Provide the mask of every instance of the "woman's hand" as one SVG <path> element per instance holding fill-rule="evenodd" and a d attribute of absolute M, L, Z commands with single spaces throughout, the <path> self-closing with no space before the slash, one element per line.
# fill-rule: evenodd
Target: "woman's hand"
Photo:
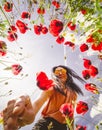
<path fill-rule="evenodd" d="M 6 108 L 3 110 L 3 116 L 4 124 L 3 122 L 4 128 L 4 130 L 16 130 L 23 126 L 28 125 L 26 124 L 31 124 L 34 120 L 34 112 L 30 98 L 28 95 L 24 95 L 26 96 L 22 96 L 17 99 L 9 101 Z"/>

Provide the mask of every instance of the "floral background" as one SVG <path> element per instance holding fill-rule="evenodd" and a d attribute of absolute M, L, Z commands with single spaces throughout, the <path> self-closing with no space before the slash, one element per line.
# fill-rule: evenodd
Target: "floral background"
<path fill-rule="evenodd" d="M 79 84 L 84 93 L 84 96 L 78 98 L 78 101 L 84 101 L 88 106 L 87 110 L 83 113 L 78 113 L 78 111 L 75 111 L 75 124 L 81 126 L 82 126 L 83 130 L 102 130 L 102 93 L 102 68 L 101 70 L 102 62 L 102 13 L 102 1 L 100 0 L 51 0 L 1 0 L 0 3 L 0 73 L 0 110 L 2 111 L 8 101 L 13 98 L 16 98 L 20 95 L 25 93 L 30 95 L 32 101 L 38 96 L 41 91 L 36 85 L 36 73 L 40 71 L 45 71 L 49 78 L 51 75 L 51 67 L 58 65 L 66 65 L 74 70 L 82 77 L 86 80 L 87 84 L 83 85 L 83 86 Z M 33 124 L 20 129 L 22 130 L 31 129 Z M 0 115 L 0 124 L 2 129 L 2 115 Z M 39 113 L 36 119 L 41 115 Z M 78 126 L 76 130 L 79 130 Z"/>

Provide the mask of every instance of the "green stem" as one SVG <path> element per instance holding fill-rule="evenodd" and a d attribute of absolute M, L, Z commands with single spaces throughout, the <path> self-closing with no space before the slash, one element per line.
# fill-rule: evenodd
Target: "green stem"
<path fill-rule="evenodd" d="M 102 8 L 101 10 L 100 6 L 99 2 L 100 4 L 99 0 L 96 0 L 95 3 L 96 10 L 98 10 L 100 14 L 101 12 L 102 14 Z"/>
<path fill-rule="evenodd" d="M 64 118 L 66 119 L 66 122 L 69 128 L 69 130 L 73 130 L 72 126 L 72 122 L 68 117 Z"/>
<path fill-rule="evenodd" d="M 11 24 L 8 18 L 3 10 L 1 6 L 0 5 L 0 9 L 3 14 L 5 17 L 9 25 L 10 27 L 11 25 Z"/>

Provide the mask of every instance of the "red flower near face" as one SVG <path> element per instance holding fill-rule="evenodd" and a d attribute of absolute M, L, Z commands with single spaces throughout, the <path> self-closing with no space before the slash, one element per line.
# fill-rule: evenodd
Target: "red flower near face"
<path fill-rule="evenodd" d="M 53 2 L 52 0 L 52 5 L 53 5 L 58 9 L 60 6 L 59 2 L 58 2 L 55 0 Z"/>
<path fill-rule="evenodd" d="M 83 70 L 82 73 L 83 78 L 87 80 L 88 79 L 90 78 L 89 70 Z"/>
<path fill-rule="evenodd" d="M 98 74 L 98 70 L 95 66 L 91 65 L 89 68 L 89 72 L 90 76 L 94 77 Z"/>
<path fill-rule="evenodd" d="M 42 30 L 42 26 L 38 25 L 34 25 L 34 30 L 35 34 L 40 35 Z"/>
<path fill-rule="evenodd" d="M 5 42 L 4 41 L 0 41 L 0 56 L 5 56 L 7 53 L 7 46 Z"/>
<path fill-rule="evenodd" d="M 83 52 L 87 51 L 89 48 L 87 44 L 83 43 L 80 47 L 80 51 Z"/>
<path fill-rule="evenodd" d="M 91 48 L 95 51 L 102 51 L 102 43 L 101 41 L 98 45 L 92 44 Z"/>
<path fill-rule="evenodd" d="M 56 37 L 57 36 L 58 36 L 63 29 L 63 24 L 60 20 L 54 19 L 56 20 L 52 20 L 49 26 L 49 31 L 52 35 Z"/>
<path fill-rule="evenodd" d="M 26 18 L 30 19 L 31 15 L 29 12 L 22 12 L 21 17 L 21 18 L 26 19 Z"/>
<path fill-rule="evenodd" d="M 99 94 L 98 88 L 97 88 L 95 84 L 91 83 L 87 83 L 86 85 L 85 83 L 85 89 L 95 94 Z"/>
<path fill-rule="evenodd" d="M 74 31 L 76 28 L 76 24 L 72 23 L 74 22 L 69 22 L 67 25 L 70 30 Z"/>
<path fill-rule="evenodd" d="M 81 9 L 81 13 L 84 15 L 88 14 L 86 13 L 88 12 L 84 9 Z"/>
<path fill-rule="evenodd" d="M 76 106 L 76 111 L 78 114 L 82 114 L 83 115 L 87 112 L 89 108 L 88 109 L 88 104 L 82 101 L 79 101 Z"/>
<path fill-rule="evenodd" d="M 7 39 L 11 42 L 15 41 L 15 39 L 16 41 L 18 37 L 16 33 L 12 33 L 14 34 L 10 33 L 7 37 Z"/>
<path fill-rule="evenodd" d="M 86 126 L 76 125 L 76 129 L 74 130 L 86 130 L 87 127 Z"/>
<path fill-rule="evenodd" d="M 57 43 L 62 44 L 64 41 L 64 37 L 62 36 L 58 36 L 56 40 Z"/>
<path fill-rule="evenodd" d="M 37 13 L 42 15 L 45 14 L 45 8 L 44 7 L 40 7 L 37 9 Z"/>
<path fill-rule="evenodd" d="M 7 2 L 4 4 L 4 10 L 7 12 L 11 12 L 13 8 L 13 3 Z"/>
<path fill-rule="evenodd" d="M 17 28 L 13 25 L 12 24 L 8 30 L 8 33 L 12 33 L 12 34 L 16 32 L 17 32 Z"/>
<path fill-rule="evenodd" d="M 47 27 L 42 27 L 41 31 L 43 34 L 47 34 L 48 32 L 48 31 Z"/>
<path fill-rule="evenodd" d="M 37 84 L 38 87 L 42 90 L 47 90 L 52 87 L 54 86 L 53 81 L 53 80 L 48 79 L 47 75 L 43 72 L 39 72 L 41 73 L 38 73 L 36 78 Z"/>
<path fill-rule="evenodd" d="M 84 67 L 88 69 L 90 67 L 91 63 L 91 61 L 87 59 L 83 59 L 84 61 L 83 66 L 84 64 Z"/>
<path fill-rule="evenodd" d="M 36 81 L 37 80 L 38 81 L 47 80 L 48 78 L 46 74 L 44 73 L 46 72 L 39 72 L 41 73 L 37 73 Z"/>
<path fill-rule="evenodd" d="M 20 32 L 23 34 L 28 30 L 27 24 L 26 24 L 19 20 L 16 21 L 16 26 L 18 27 Z"/>
<path fill-rule="evenodd" d="M 18 64 L 15 64 L 11 66 L 12 72 L 14 75 L 18 75 L 21 71 L 22 70 L 22 66 Z"/>
<path fill-rule="evenodd" d="M 67 117 L 72 118 L 74 114 L 74 110 L 73 105 L 69 103 L 64 103 L 66 104 L 62 104 L 60 108 L 60 112 L 65 116 L 69 116 Z"/>

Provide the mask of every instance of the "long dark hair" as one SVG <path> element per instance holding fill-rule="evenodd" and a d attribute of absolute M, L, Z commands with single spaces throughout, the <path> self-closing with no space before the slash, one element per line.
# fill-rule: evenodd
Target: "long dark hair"
<path fill-rule="evenodd" d="M 74 82 L 73 78 L 77 79 L 78 80 L 82 83 L 86 83 L 86 81 L 79 76 L 78 75 L 75 71 L 66 66 L 62 65 L 58 65 L 60 66 L 56 66 L 52 68 L 53 75 L 54 73 L 56 69 L 56 68 L 60 67 L 65 69 L 67 72 L 67 76 L 68 78 L 66 82 L 66 87 L 72 89 L 70 90 L 77 92 L 75 93 L 83 95 L 83 93 L 79 86 Z M 64 95 L 65 95 L 63 91 L 61 90 L 60 86 L 56 85 L 58 86 L 55 86 L 55 90 L 56 89 Z M 57 81 L 57 76 L 56 79 Z"/>

